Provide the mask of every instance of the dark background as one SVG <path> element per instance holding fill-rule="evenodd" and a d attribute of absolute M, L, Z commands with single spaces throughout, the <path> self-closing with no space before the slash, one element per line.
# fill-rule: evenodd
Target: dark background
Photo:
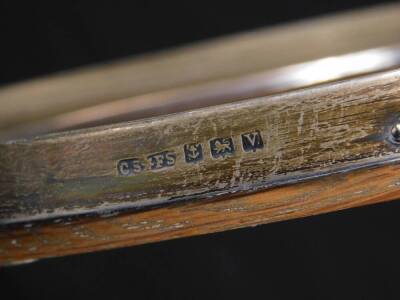
<path fill-rule="evenodd" d="M 400 201 L 262 226 L 129 248 L 45 260 L 31 264 L 0 269 L 0 299 L 153 299 L 400 299 L 400 246 L 399 239 L 400 217 Z M 353 8 L 363 7 L 380 1 L 359 1 L 337 0 L 331 1 L 289 0 L 255 2 L 188 1 L 177 3 L 166 1 L 115 1 L 103 2 L 77 1 L 27 2 L 0 1 L 0 85 L 93 63 L 175 46 L 212 37 Z"/>

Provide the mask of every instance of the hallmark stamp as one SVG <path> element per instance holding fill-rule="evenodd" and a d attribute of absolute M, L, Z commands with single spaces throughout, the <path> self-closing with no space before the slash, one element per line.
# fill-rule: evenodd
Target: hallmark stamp
<path fill-rule="evenodd" d="M 117 167 L 119 175 L 124 176 L 132 176 L 139 173 L 145 169 L 145 167 L 143 163 L 138 159 L 134 158 L 130 159 L 127 159 L 119 161 Z"/>
<path fill-rule="evenodd" d="M 233 154 L 235 150 L 232 138 L 228 137 L 229 138 L 216 138 L 210 141 L 210 145 L 211 153 L 213 158 L 217 158 L 221 157 L 223 158 L 226 156 L 233 155 Z"/>
<path fill-rule="evenodd" d="M 174 166 L 176 161 L 176 154 L 173 152 L 169 151 L 165 151 L 163 152 L 162 152 L 150 155 L 146 158 L 149 160 L 150 164 L 150 169 L 153 170 L 161 169 L 161 168 Z"/>
<path fill-rule="evenodd" d="M 191 144 L 185 144 L 184 147 L 184 154 L 186 163 L 195 163 L 201 161 L 203 158 L 203 152 L 202 145 L 198 143 L 193 143 Z"/>
<path fill-rule="evenodd" d="M 263 142 L 261 134 L 259 130 L 256 130 L 256 131 L 248 133 L 242 134 L 241 136 L 243 149 L 246 153 L 247 152 L 253 151 L 254 152 L 258 149 L 262 149 L 264 146 L 264 142 Z"/>
<path fill-rule="evenodd" d="M 164 151 L 148 155 L 146 160 L 141 160 L 137 158 L 126 159 L 122 160 L 117 163 L 117 171 L 120 176 L 132 176 L 144 171 L 152 171 L 174 166 L 178 158 L 176 152 L 172 151 Z M 235 147 L 233 137 L 225 137 L 221 138 L 216 138 L 209 140 L 210 151 L 211 157 L 215 159 L 233 156 L 236 150 Z M 182 157 L 183 163 L 193 164 L 202 162 L 207 154 L 204 150 L 204 144 L 200 143 L 189 143 L 183 145 L 183 155 Z M 265 145 L 261 134 L 260 130 L 253 130 L 255 131 L 240 134 L 243 152 L 255 152 L 259 149 L 263 149 Z"/>

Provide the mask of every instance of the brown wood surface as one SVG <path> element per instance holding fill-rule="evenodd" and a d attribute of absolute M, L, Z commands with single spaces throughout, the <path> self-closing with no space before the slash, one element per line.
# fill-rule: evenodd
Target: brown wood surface
<path fill-rule="evenodd" d="M 48 224 L 27 224 L 24 228 L 0 230 L 0 264 L 8 264 L 40 258 L 59 256 L 130 246 L 176 238 L 203 234 L 262 224 L 307 216 L 364 205 L 397 199 L 400 197 L 400 165 L 389 165 L 378 168 L 359 170 L 346 174 L 338 174 L 311 181 L 273 189 L 251 195 L 235 197 L 230 199 L 186 202 L 152 210 L 93 219 L 67 220 L 57 219 Z"/>

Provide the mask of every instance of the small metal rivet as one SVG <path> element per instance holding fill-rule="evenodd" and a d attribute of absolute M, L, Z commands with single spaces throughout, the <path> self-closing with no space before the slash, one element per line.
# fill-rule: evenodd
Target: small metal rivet
<path fill-rule="evenodd" d="M 392 137 L 395 142 L 399 142 L 400 144 L 400 122 L 397 123 L 392 127 L 391 132 Z"/>

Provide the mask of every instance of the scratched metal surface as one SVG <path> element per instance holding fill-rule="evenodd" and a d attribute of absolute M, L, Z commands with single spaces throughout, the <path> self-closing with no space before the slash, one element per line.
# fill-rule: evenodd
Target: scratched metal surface
<path fill-rule="evenodd" d="M 49 135 L 29 140 L 12 141 L 0 145 L 0 219 L 2 224 L 86 213 L 105 213 L 121 209 L 140 208 L 182 200 L 192 200 L 260 189 L 304 180 L 324 175 L 395 161 L 399 158 L 397 146 L 388 140 L 388 131 L 400 112 L 400 71 L 392 71 L 334 84 L 330 84 L 275 96 L 261 98 L 161 117 L 77 131 Z"/>

